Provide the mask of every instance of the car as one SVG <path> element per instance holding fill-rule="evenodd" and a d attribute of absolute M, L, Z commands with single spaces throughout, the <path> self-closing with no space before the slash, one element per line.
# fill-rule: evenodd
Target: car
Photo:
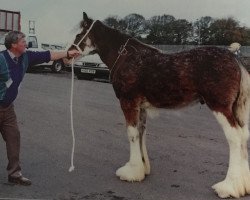
<path fill-rule="evenodd" d="M 109 82 L 109 70 L 107 66 L 101 61 L 100 57 L 96 54 L 92 55 L 88 55 L 79 59 L 75 61 L 74 66 L 74 72 L 77 78 L 80 79 L 88 80 L 99 79 L 104 80 Z M 70 67 L 70 66 L 71 65 L 67 66 Z"/>

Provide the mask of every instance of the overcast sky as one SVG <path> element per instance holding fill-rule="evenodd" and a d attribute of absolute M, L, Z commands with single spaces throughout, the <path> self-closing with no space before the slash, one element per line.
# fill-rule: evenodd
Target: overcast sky
<path fill-rule="evenodd" d="M 70 37 L 74 35 L 73 31 L 82 18 L 82 12 L 85 11 L 91 18 L 102 20 L 111 15 L 116 15 L 123 17 L 132 13 L 137 13 L 143 15 L 146 19 L 156 15 L 169 14 L 179 19 L 182 18 L 192 21 L 203 16 L 210 16 L 215 18 L 228 17 L 233 17 L 240 21 L 242 25 L 250 27 L 250 0 L 0 0 L 0 9 L 12 10 L 21 12 L 21 16 L 22 32 L 28 32 L 28 28 L 27 26 L 28 20 L 35 20 L 36 24 L 36 31 L 40 41 L 47 42 L 66 43 Z"/>

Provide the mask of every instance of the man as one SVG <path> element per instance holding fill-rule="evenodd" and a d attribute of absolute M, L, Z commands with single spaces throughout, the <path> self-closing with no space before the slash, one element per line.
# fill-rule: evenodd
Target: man
<path fill-rule="evenodd" d="M 22 32 L 16 31 L 12 31 L 7 34 L 5 38 L 5 42 L 6 50 L 1 52 L 0 53 L 0 131 L 4 140 L 6 143 L 8 162 L 7 170 L 8 172 L 8 181 L 11 183 L 23 185 L 31 185 L 31 181 L 22 175 L 19 161 L 20 145 L 20 133 L 18 128 L 17 121 L 14 109 L 13 103 L 17 96 L 18 92 L 18 88 L 23 78 L 27 68 L 30 65 L 38 64 L 55 60 L 63 58 L 70 58 L 77 57 L 80 53 L 76 50 L 60 52 L 46 51 L 42 52 L 26 51 L 27 45 L 25 40 L 25 36 Z"/>

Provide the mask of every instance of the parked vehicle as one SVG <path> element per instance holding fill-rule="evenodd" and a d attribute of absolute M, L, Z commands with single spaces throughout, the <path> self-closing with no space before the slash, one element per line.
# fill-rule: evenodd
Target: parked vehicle
<path fill-rule="evenodd" d="M 20 12 L 5 10 L 0 9 L 0 51 L 4 50 L 5 49 L 4 42 L 5 34 L 9 32 L 10 31 L 20 31 L 21 29 L 20 21 L 21 16 Z"/>
<path fill-rule="evenodd" d="M 30 50 L 37 51 L 54 50 L 62 50 L 66 48 L 62 45 L 59 45 L 43 43 L 39 44 L 37 41 L 37 37 L 35 36 L 29 36 L 27 37 L 28 45 L 28 49 Z M 65 67 L 64 63 L 62 59 L 58 59 L 60 60 L 52 61 L 51 61 L 47 63 L 38 64 L 40 65 L 29 66 L 27 71 L 30 72 L 31 72 L 37 69 L 50 68 L 52 72 L 56 73 L 60 73 Z"/>
<path fill-rule="evenodd" d="M 96 54 L 92 55 L 89 55 L 82 58 L 76 61 L 74 65 L 74 72 L 78 79 L 83 79 L 87 80 L 100 79 L 107 81 L 109 81 L 109 70 L 107 66 L 101 61 L 100 57 Z M 67 67 L 72 67 L 69 65 L 67 65 Z"/>

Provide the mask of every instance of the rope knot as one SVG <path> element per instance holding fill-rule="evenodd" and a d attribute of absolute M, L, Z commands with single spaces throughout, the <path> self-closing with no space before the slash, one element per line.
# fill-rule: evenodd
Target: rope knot
<path fill-rule="evenodd" d="M 121 45 L 121 46 L 118 52 L 119 55 L 127 55 L 128 52 L 126 48 L 125 49 L 125 45 Z"/>

